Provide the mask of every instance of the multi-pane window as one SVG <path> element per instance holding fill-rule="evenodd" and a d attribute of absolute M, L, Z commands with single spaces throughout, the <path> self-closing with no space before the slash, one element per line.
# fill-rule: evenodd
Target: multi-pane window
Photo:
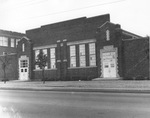
<path fill-rule="evenodd" d="M 83 45 L 79 45 L 79 57 L 80 67 L 82 67 L 86 66 L 85 52 L 85 44 L 81 44 Z"/>
<path fill-rule="evenodd" d="M 38 56 L 40 52 L 40 50 L 35 50 L 35 60 L 39 59 L 38 58 Z M 40 69 L 39 65 L 35 65 L 35 69 Z"/>
<path fill-rule="evenodd" d="M 43 50 L 43 55 L 46 55 L 47 57 L 47 49 L 43 49 L 42 52 Z M 45 69 L 49 68 L 48 67 L 48 63 L 46 63 Z"/>
<path fill-rule="evenodd" d="M 20 40 L 21 39 L 16 39 L 16 48 L 18 44 L 18 43 Z"/>
<path fill-rule="evenodd" d="M 55 52 L 55 48 L 51 48 L 50 51 L 50 68 L 52 69 L 56 68 L 56 59 Z"/>
<path fill-rule="evenodd" d="M 6 37 L 0 37 L 0 46 L 8 46 L 8 38 Z"/>
<path fill-rule="evenodd" d="M 20 67 L 23 68 L 28 67 L 28 64 L 27 60 L 21 60 L 20 63 L 21 64 Z"/>
<path fill-rule="evenodd" d="M 11 47 L 15 47 L 15 39 L 11 38 Z"/>
<path fill-rule="evenodd" d="M 90 43 L 89 46 L 89 65 L 92 66 L 96 66 L 96 60 L 95 47 L 95 43 Z"/>
<path fill-rule="evenodd" d="M 70 46 L 70 67 L 76 67 L 76 53 L 75 44 L 74 46 Z"/>

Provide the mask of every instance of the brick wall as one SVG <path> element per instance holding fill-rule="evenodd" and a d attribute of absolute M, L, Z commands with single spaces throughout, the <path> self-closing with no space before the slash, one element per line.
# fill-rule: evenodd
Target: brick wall
<path fill-rule="evenodd" d="M 121 34 L 121 29 L 120 31 L 121 26 L 117 24 L 114 24 L 109 22 L 107 23 L 101 27 L 99 28 L 98 28 L 96 37 L 97 41 L 97 50 L 96 48 L 97 52 L 97 57 L 98 73 L 99 78 L 102 74 L 101 72 L 102 72 L 101 68 L 102 68 L 101 66 L 100 51 L 101 50 L 105 47 L 103 46 L 112 46 L 117 49 L 118 52 L 117 57 L 118 55 L 117 59 L 118 73 L 120 77 L 123 77 L 123 71 L 122 62 L 123 58 L 122 54 L 123 50 Z M 106 30 L 109 30 L 110 34 L 110 39 L 108 42 L 106 39 Z"/>
<path fill-rule="evenodd" d="M 71 42 L 84 40 L 91 39 L 95 39 L 97 28 L 106 22 L 110 20 L 109 15 L 109 14 L 104 15 L 90 18 L 85 17 L 81 18 L 63 22 L 48 25 L 35 29 L 26 31 L 27 37 L 31 39 L 34 47 L 41 46 L 56 44 L 57 44 L 56 53 L 56 64 L 57 70 L 50 70 L 52 69 L 45 70 L 45 77 L 46 77 L 51 80 L 55 79 L 56 80 L 77 80 L 82 79 L 80 80 L 85 80 L 93 78 L 98 77 L 97 71 L 97 67 L 93 67 L 79 68 L 78 51 L 79 51 L 78 46 L 79 45 L 76 45 L 77 59 L 77 68 L 73 69 L 67 68 L 70 66 L 69 61 L 70 56 L 69 55 L 69 46 L 66 45 L 67 42 Z M 41 79 L 41 71 L 34 71 L 33 74 L 33 78 L 36 79 Z M 89 65 L 89 59 L 87 43 L 86 46 L 86 63 L 88 67 Z M 67 41 L 62 41 L 67 38 Z M 33 56 L 33 63 L 34 61 L 34 54 Z M 61 42 L 56 42 L 59 40 Z"/>
<path fill-rule="evenodd" d="M 0 47 L 0 55 L 3 55 L 3 52 L 6 52 L 8 54 L 12 53 L 16 53 L 16 48 L 7 47 L 1 46 Z"/>
<path fill-rule="evenodd" d="M 34 46 L 48 45 L 52 44 L 56 44 L 57 40 L 61 40 L 66 39 L 69 41 L 73 41 L 82 40 L 93 38 L 95 37 L 95 35 L 97 28 L 107 21 L 110 21 L 109 14 L 105 14 L 107 15 L 96 16 L 98 17 L 87 18 L 85 17 L 71 20 L 58 23 L 42 26 L 39 28 L 31 30 L 27 30 L 26 33 L 27 37 L 33 41 Z"/>
<path fill-rule="evenodd" d="M 8 63 L 6 67 L 6 79 L 11 80 L 16 80 L 18 77 L 18 71 L 17 67 L 18 69 L 17 55 L 15 54 L 11 54 L 13 55 L 8 55 L 7 54 L 6 59 L 8 62 Z M 3 61 L 6 60 L 3 58 L 6 58 L 4 56 L 0 56 L 1 59 L 0 64 L 0 80 L 3 80 L 4 78 L 4 72 L 2 68 L 2 61 Z"/>
<path fill-rule="evenodd" d="M 147 37 L 145 38 L 129 40 L 126 40 L 122 43 L 124 43 L 124 64 L 125 76 L 126 78 L 124 79 L 129 78 L 136 78 L 138 76 L 149 77 L 149 60 L 147 59 L 147 55 L 144 50 L 149 48 L 149 41 Z"/>

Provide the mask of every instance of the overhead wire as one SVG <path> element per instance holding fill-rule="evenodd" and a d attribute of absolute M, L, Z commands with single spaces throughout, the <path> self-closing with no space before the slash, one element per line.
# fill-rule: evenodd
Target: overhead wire
<path fill-rule="evenodd" d="M 14 5 L 10 7 L 6 7 L 5 10 L 13 10 L 18 9 L 24 7 L 38 4 L 42 4 L 48 0 L 32 0 L 31 2 L 31 0 L 27 2 L 20 2 L 16 4 L 15 3 L 15 7 Z"/>
<path fill-rule="evenodd" d="M 92 5 L 84 7 L 78 8 L 67 10 L 62 11 L 58 12 L 51 13 L 43 15 L 33 17 L 29 17 L 29 18 L 23 20 L 35 19 L 36 18 L 49 16 L 54 15 L 61 14 L 69 12 L 76 11 L 84 9 L 86 9 L 94 7 L 99 7 L 100 6 L 113 4 L 125 1 L 127 0 L 118 0 L 116 1 L 111 2 L 96 4 L 97 5 Z"/>

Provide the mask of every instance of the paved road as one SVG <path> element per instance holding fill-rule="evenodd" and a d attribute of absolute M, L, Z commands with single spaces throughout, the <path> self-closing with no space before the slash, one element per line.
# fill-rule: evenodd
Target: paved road
<path fill-rule="evenodd" d="M 120 93 L 108 93 L 78 92 L 66 92 L 34 91 L 30 91 L 4 90 L 0 90 L 0 117 L 5 118 L 150 118 L 150 94 L 140 94 Z"/>

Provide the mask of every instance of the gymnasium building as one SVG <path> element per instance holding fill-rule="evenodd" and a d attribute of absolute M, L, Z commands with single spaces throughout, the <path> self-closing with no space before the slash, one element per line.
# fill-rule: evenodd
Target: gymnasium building
<path fill-rule="evenodd" d="M 40 51 L 47 55 L 48 59 L 47 64 L 45 68 L 45 77 L 49 80 L 61 81 L 84 80 L 90 80 L 95 78 L 112 79 L 134 79 L 140 76 L 145 79 L 149 79 L 149 62 L 148 55 L 145 50 L 149 50 L 149 37 L 143 37 L 122 29 L 121 25 L 110 22 L 110 15 L 108 14 L 98 16 L 89 18 L 85 17 L 47 25 L 45 25 L 35 29 L 27 30 L 25 36 L 22 36 L 21 40 L 18 42 L 18 46 L 16 48 L 16 56 L 13 58 L 16 58 L 16 63 L 11 63 L 10 66 L 15 65 L 17 71 L 16 75 L 17 75 L 16 79 L 23 80 L 37 80 L 42 79 L 42 69 L 35 65 L 35 61 Z M 10 71 L 9 69 L 5 71 Z"/>

